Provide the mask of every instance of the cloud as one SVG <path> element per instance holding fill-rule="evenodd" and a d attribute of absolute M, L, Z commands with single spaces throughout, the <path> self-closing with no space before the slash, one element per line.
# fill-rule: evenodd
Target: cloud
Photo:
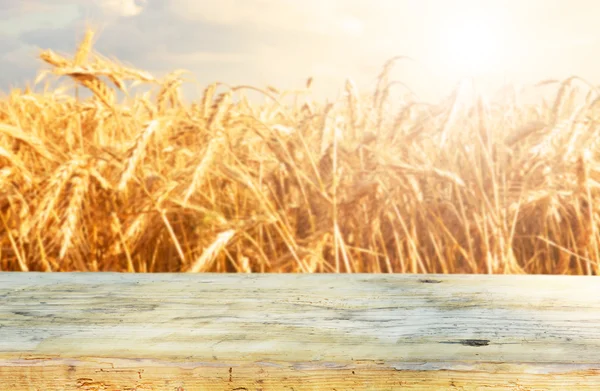
<path fill-rule="evenodd" d="M 218 2 L 203 0 L 57 0 L 51 4 L 40 0 L 26 0 L 19 2 L 0 1 L 11 5 L 11 12 L 21 12 L 26 8 L 55 12 L 62 7 L 77 7 L 80 16 L 75 20 L 66 20 L 60 25 L 46 26 L 33 24 L 18 35 L 19 44 L 31 48 L 52 49 L 60 52 L 73 53 L 87 21 L 98 27 L 95 48 L 103 54 L 117 58 L 123 62 L 149 71 L 162 73 L 181 68 L 191 70 L 203 84 L 219 79 L 224 82 L 264 85 L 271 84 L 283 88 L 296 88 L 302 86 L 307 77 L 314 77 L 316 90 L 321 86 L 330 92 L 337 92 L 347 77 L 360 81 L 371 81 L 387 58 L 400 53 L 404 49 L 391 33 L 412 22 L 399 23 L 395 13 L 411 2 L 407 0 L 376 0 L 377 6 L 361 0 L 308 0 L 301 2 L 294 0 L 225 0 Z M 35 58 L 28 60 L 39 65 Z M 0 18 L 6 12 L 0 10 Z"/>
<path fill-rule="evenodd" d="M 43 12 L 51 9 L 56 7 L 56 3 L 60 3 L 63 2 L 59 0 L 53 3 L 55 4 L 50 4 L 41 0 L 24 0 L 20 1 L 8 0 L 0 0 L 0 19 L 6 19 L 11 17 L 23 15 L 34 12 Z"/>
<path fill-rule="evenodd" d="M 0 55 L 0 60 L 2 63 L 2 72 L 0 72 L 0 90 L 6 91 L 7 89 L 12 88 L 24 87 L 27 82 L 32 82 L 36 74 L 39 63 L 37 64 L 33 61 L 31 61 L 32 55 L 34 55 L 34 49 L 30 47 L 21 45 L 17 48 Z"/>
<path fill-rule="evenodd" d="M 231 26 L 250 25 L 254 28 L 263 30 L 296 31 L 330 34 L 360 34 L 363 28 L 361 20 L 349 12 L 343 11 L 352 11 L 351 0 L 346 3 L 341 1 L 304 0 L 223 0 L 216 2 L 209 0 L 198 0 L 194 1 L 180 0 L 171 0 L 169 7 L 173 13 L 179 16 L 182 20 L 205 21 L 216 24 L 222 24 Z"/>
<path fill-rule="evenodd" d="M 204 84 L 218 80 L 231 84 L 274 85 L 280 88 L 299 88 L 311 76 L 315 78 L 314 89 L 336 94 L 346 77 L 358 79 L 368 74 L 360 71 L 367 69 L 369 78 L 373 77 L 385 59 L 379 55 L 382 42 L 369 38 L 382 26 L 371 23 L 376 16 L 371 7 L 359 0 L 332 1 L 324 2 L 310 0 L 306 3 L 286 0 L 226 0 L 222 3 L 204 1 L 162 0 L 133 1 L 107 0 L 57 0 L 52 4 L 42 1 L 26 0 L 20 3 L 11 2 L 11 12 L 32 11 L 23 14 L 18 35 L 12 40 L 6 40 L 6 52 L 19 51 L 11 60 L 11 73 L 18 73 L 17 62 L 22 61 L 22 76 L 32 80 L 35 76 L 35 71 L 43 64 L 37 59 L 38 49 L 52 49 L 62 53 L 73 54 L 87 22 L 99 28 L 96 35 L 95 49 L 105 55 L 116 58 L 125 63 L 160 75 L 175 69 L 188 69 Z M 40 12 L 55 13 L 66 7 L 76 7 L 79 13 L 77 18 L 65 19 L 62 23 L 46 26 L 31 16 Z M 0 35 L 0 50 L 4 44 Z M 0 10 L 0 18 L 6 14 Z"/>
<path fill-rule="evenodd" d="M 27 31 L 23 33 L 19 36 L 21 42 L 25 44 L 43 49 L 51 49 L 58 52 L 74 52 L 77 42 L 75 32 L 62 28 L 41 28 L 38 29 Z"/>
<path fill-rule="evenodd" d="M 523 75 L 551 76 L 550 72 L 560 73 L 569 68 L 582 71 L 587 79 L 600 65 L 590 53 L 597 52 L 599 43 L 587 38 L 599 36 L 592 9 L 600 9 L 592 0 L 573 0 L 568 7 L 560 0 L 534 1 L 524 3 L 514 0 L 491 0 L 484 3 L 474 0 L 458 0 L 451 2 L 429 0 L 209 0 L 0 0 L 0 56 L 9 56 L 12 75 L 16 81 L 20 62 L 23 76 L 30 73 L 31 63 L 38 67 L 37 48 L 73 53 L 87 23 L 97 27 L 95 48 L 103 54 L 133 66 L 159 74 L 176 69 L 190 69 L 202 84 L 217 80 L 233 84 L 274 85 L 283 89 L 301 87 L 308 76 L 313 76 L 315 89 L 322 88 L 323 93 L 336 94 L 342 89 L 346 78 L 352 78 L 362 90 L 372 85 L 383 64 L 392 56 L 403 55 L 414 58 L 418 63 L 403 62 L 395 67 L 392 78 L 403 81 L 417 91 L 447 90 L 457 83 L 439 55 L 446 34 L 439 27 L 468 21 L 475 15 L 504 20 L 502 35 L 507 41 L 515 71 Z M 586 63 L 576 68 L 576 58 Z"/>
<path fill-rule="evenodd" d="M 16 38 L 7 34 L 0 33 L 0 53 L 9 53 L 17 49 L 21 46 L 21 42 Z"/>
<path fill-rule="evenodd" d="M 144 9 L 147 4 L 147 0 L 92 0 L 93 5 L 103 12 L 107 16 L 130 17 L 139 15 Z"/>

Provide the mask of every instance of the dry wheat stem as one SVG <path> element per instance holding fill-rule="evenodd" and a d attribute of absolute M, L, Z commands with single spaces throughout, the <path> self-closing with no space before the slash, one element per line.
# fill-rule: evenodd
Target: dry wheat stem
<path fill-rule="evenodd" d="M 118 191 L 123 191 L 126 189 L 127 185 L 133 176 L 138 163 L 140 162 L 145 153 L 146 147 L 150 138 L 155 132 L 159 126 L 159 120 L 152 120 L 139 135 L 133 147 L 130 149 L 129 156 L 126 163 L 126 167 L 122 174 L 117 187 Z"/>
<path fill-rule="evenodd" d="M 195 273 L 205 271 L 209 269 L 216 258 L 233 237 L 235 234 L 235 230 L 228 230 L 218 234 L 217 237 L 210 246 L 209 246 L 203 251 L 201 255 L 192 265 L 188 270 L 188 272 Z"/>

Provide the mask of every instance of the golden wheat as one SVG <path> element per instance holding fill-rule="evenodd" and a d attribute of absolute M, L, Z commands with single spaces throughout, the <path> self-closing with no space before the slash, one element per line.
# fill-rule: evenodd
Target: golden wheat
<path fill-rule="evenodd" d="M 342 100 L 323 102 L 311 99 L 312 78 L 299 91 L 281 91 L 274 87 L 228 86 L 222 83 L 209 84 L 196 102 L 187 105 L 181 92 L 185 81 L 178 70 L 161 79 L 101 56 L 93 50 L 94 31 L 87 30 L 72 59 L 47 49 L 39 57 L 52 68 L 41 72 L 36 82 L 46 81 L 40 92 L 16 89 L 0 102 L 0 270 L 171 272 L 284 272 L 537 273 L 600 274 L 600 234 L 595 227 L 600 221 L 600 141 L 596 129 L 600 99 L 595 88 L 579 78 L 537 83 L 558 87 L 551 99 L 535 105 L 520 105 L 516 89 L 494 100 L 478 95 L 469 99 L 463 84 L 438 103 L 418 102 L 411 92 L 393 102 L 392 89 L 404 84 L 388 79 L 397 57 L 384 64 L 373 93 L 364 94 L 348 79 Z M 92 93 L 90 100 L 70 96 L 64 84 L 52 85 L 48 75 L 63 76 Z M 263 95 L 265 101 L 249 100 L 246 90 Z"/>

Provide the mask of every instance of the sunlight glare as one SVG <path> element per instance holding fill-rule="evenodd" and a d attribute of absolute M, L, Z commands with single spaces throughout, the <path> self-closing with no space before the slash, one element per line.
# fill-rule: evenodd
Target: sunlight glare
<path fill-rule="evenodd" d="M 442 66 L 447 67 L 449 71 L 458 73 L 462 76 L 476 76 L 493 71 L 499 66 L 502 59 L 500 36 L 501 32 L 489 18 L 471 16 L 469 17 L 455 18 L 452 22 L 448 22 L 447 28 L 443 29 L 443 35 L 441 45 Z"/>

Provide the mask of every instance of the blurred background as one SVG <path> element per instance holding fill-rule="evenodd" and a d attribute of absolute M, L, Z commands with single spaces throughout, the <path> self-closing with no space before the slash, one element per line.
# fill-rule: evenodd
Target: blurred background
<path fill-rule="evenodd" d="M 402 61 L 394 68 L 393 77 L 404 82 L 423 100 L 434 100 L 449 93 L 464 76 L 474 78 L 482 91 L 491 92 L 508 83 L 524 84 L 576 75 L 597 84 L 600 74 L 600 25 L 597 21 L 600 2 L 589 0 L 478 0 L 218 0 L 0 0 L 0 54 L 1 58 L 0 89 L 4 92 L 34 78 L 42 64 L 37 58 L 40 49 L 52 49 L 59 52 L 73 53 L 88 24 L 97 30 L 95 47 L 100 53 L 160 76 L 175 69 L 187 69 L 200 85 L 186 89 L 186 97 L 195 98 L 207 83 L 218 81 L 232 84 L 273 85 L 280 89 L 303 88 L 307 77 L 313 77 L 315 98 L 337 98 L 343 90 L 345 78 L 353 79 L 361 90 L 372 87 L 385 60 L 398 55 L 410 57 L 413 61 Z"/>

